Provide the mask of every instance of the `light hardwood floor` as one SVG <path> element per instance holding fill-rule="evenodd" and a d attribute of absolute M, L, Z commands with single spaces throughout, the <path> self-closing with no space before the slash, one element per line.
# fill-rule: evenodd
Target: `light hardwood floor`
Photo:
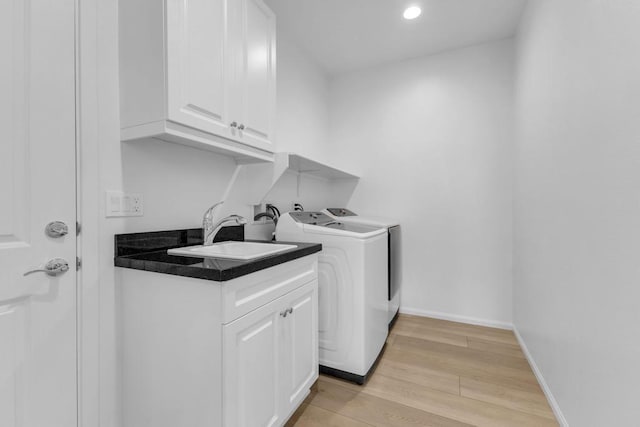
<path fill-rule="evenodd" d="M 401 315 L 391 331 L 384 354 L 369 381 L 363 387 L 327 376 L 321 376 L 314 390 L 287 425 L 299 427 L 318 426 L 337 427 L 390 426 L 484 426 L 495 427 L 558 426 L 545 397 L 512 332 L 503 330 L 414 316 Z"/>

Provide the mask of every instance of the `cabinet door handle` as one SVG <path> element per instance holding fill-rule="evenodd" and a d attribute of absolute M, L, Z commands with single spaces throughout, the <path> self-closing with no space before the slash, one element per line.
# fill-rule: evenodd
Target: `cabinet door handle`
<path fill-rule="evenodd" d="M 290 307 L 280 312 L 280 315 L 283 317 L 287 317 L 287 315 L 293 313 L 293 309 L 294 308 Z"/>
<path fill-rule="evenodd" d="M 237 122 L 234 121 L 230 123 L 230 127 L 232 128 L 236 128 L 237 126 Z"/>

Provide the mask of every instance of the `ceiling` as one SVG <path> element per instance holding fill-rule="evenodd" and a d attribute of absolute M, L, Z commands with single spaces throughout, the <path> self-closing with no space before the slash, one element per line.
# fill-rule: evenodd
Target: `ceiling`
<path fill-rule="evenodd" d="M 297 0 L 265 0 L 277 15 L 279 29 L 284 30 L 331 75 L 373 66 L 387 62 L 397 61 L 462 47 L 510 37 L 514 35 L 526 0 Z M 402 16 L 404 9 L 411 5 L 420 5 L 423 14 L 415 20 L 407 21 Z"/>

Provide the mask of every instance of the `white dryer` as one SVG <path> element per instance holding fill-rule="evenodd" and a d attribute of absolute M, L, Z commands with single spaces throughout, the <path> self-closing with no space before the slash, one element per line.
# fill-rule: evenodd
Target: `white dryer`
<path fill-rule="evenodd" d="M 375 227 L 386 228 L 388 231 L 388 251 L 387 255 L 388 261 L 388 317 L 390 328 L 396 319 L 399 312 L 401 287 L 401 241 L 400 224 L 397 220 L 385 218 L 358 215 L 351 211 L 345 208 L 328 208 L 322 211 L 333 218 L 337 221 L 347 224 L 357 224 Z"/>
<path fill-rule="evenodd" d="M 362 384 L 366 379 L 381 352 L 388 334 L 387 269 L 387 229 L 339 222 L 321 212 L 289 212 L 281 215 L 276 228 L 276 240 L 321 243 L 324 249 L 319 254 L 319 351 L 320 371 Z"/>

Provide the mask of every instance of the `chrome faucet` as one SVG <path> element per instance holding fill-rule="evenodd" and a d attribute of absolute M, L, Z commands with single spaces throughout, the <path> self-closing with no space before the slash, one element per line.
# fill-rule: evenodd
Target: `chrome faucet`
<path fill-rule="evenodd" d="M 215 209 L 225 202 L 220 202 L 215 204 L 205 211 L 203 218 L 203 222 L 204 246 L 208 246 L 213 244 L 213 241 L 216 235 L 220 230 L 222 228 L 229 225 L 243 225 L 247 223 L 247 221 L 244 217 L 237 215 L 231 215 L 224 218 L 214 224 L 213 222 Z"/>

